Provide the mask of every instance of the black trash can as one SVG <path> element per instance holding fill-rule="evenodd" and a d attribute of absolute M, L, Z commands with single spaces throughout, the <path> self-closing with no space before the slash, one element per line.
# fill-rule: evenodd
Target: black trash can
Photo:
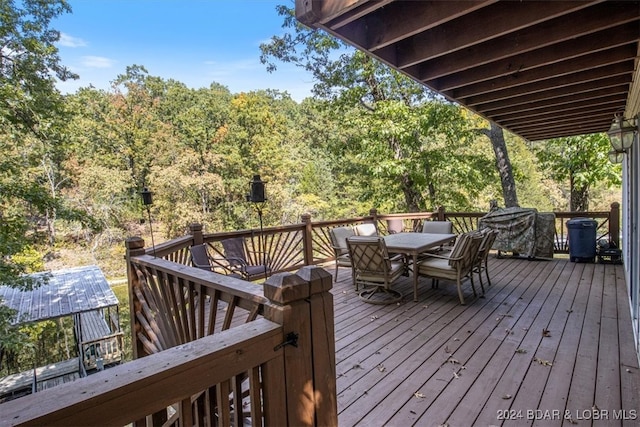
<path fill-rule="evenodd" d="M 589 218 L 574 218 L 567 221 L 569 252 L 571 262 L 595 262 L 596 252 L 596 236 L 597 222 Z"/>

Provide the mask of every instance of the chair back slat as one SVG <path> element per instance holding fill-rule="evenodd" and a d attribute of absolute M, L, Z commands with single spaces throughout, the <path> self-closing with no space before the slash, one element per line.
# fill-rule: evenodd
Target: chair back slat
<path fill-rule="evenodd" d="M 202 244 L 198 245 L 192 246 L 190 248 L 192 265 L 195 267 L 206 270 L 211 270 L 212 268 L 210 262 L 206 244 Z"/>
<path fill-rule="evenodd" d="M 347 239 L 349 246 L 353 266 L 359 273 L 368 275 L 385 274 L 390 270 L 390 263 L 387 250 L 386 245 L 383 239 L 379 237 L 370 237 L 360 236 Z"/>
<path fill-rule="evenodd" d="M 230 239 L 226 239 L 221 241 L 224 251 L 224 255 L 227 259 L 230 265 L 234 267 L 240 266 L 246 263 L 246 257 L 244 243 L 244 238 L 232 238 Z"/>

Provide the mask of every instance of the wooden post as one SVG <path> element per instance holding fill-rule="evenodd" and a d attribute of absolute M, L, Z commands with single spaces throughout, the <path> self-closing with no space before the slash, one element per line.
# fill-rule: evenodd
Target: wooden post
<path fill-rule="evenodd" d="M 376 229 L 376 233 L 379 233 L 378 220 L 378 213 L 376 208 L 372 208 L 369 213 L 371 220 L 374 225 Z"/>
<path fill-rule="evenodd" d="M 275 304 L 282 306 L 282 310 L 264 314 L 270 320 L 282 324 L 284 337 L 297 335 L 296 345 L 286 345 L 281 348 L 284 353 L 284 373 L 287 425 L 304 426 L 337 426 L 337 402 L 333 297 L 330 291 L 332 287 L 332 276 L 322 268 L 314 266 L 306 266 L 299 270 L 297 274 L 279 273 L 267 279 L 264 285 L 264 295 Z M 271 404 L 266 396 L 265 406 Z"/>
<path fill-rule="evenodd" d="M 438 206 L 437 211 L 437 220 L 440 221 L 445 221 L 446 219 L 444 206 Z"/>
<path fill-rule="evenodd" d="M 126 259 L 127 265 L 128 287 L 130 311 L 130 326 L 132 345 L 132 353 L 133 360 L 143 356 L 144 352 L 142 345 L 137 339 L 137 330 L 135 312 L 140 309 L 140 304 L 135 294 L 134 289 L 140 285 L 137 274 L 134 270 L 131 261 L 132 257 L 144 255 L 145 251 L 144 247 L 145 243 L 144 240 L 138 237 L 133 237 L 126 240 Z"/>
<path fill-rule="evenodd" d="M 617 202 L 613 202 L 611 205 L 611 210 L 609 216 L 609 232 L 610 242 L 615 245 L 616 248 L 620 248 L 619 244 L 620 228 L 620 204 Z"/>
<path fill-rule="evenodd" d="M 193 236 L 193 241 L 192 245 L 199 245 L 203 243 L 204 243 L 202 229 L 203 231 L 203 227 L 202 224 L 194 223 L 193 223 L 189 225 L 190 234 Z"/>
<path fill-rule="evenodd" d="M 305 224 L 305 228 L 303 236 L 303 251 L 304 261 L 305 265 L 313 265 L 313 232 L 311 218 L 311 214 L 305 213 L 301 215 L 301 221 Z"/>
<path fill-rule="evenodd" d="M 140 283 L 136 272 L 131 261 L 132 257 L 145 255 L 145 243 L 143 239 L 138 237 L 132 237 L 125 241 L 128 284 L 130 323 L 130 328 L 132 352 L 132 358 L 137 359 L 146 355 L 142 344 L 137 338 L 137 334 L 139 327 L 136 322 L 136 312 L 141 309 L 141 305 L 134 291 L 135 288 L 140 287 Z M 146 423 L 144 419 L 133 421 L 133 426 L 144 426 Z"/>

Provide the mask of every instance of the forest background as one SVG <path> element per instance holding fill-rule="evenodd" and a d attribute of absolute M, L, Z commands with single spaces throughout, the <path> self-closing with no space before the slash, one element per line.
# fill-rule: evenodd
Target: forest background
<path fill-rule="evenodd" d="M 454 211 L 487 211 L 492 199 L 504 205 L 504 193 L 488 122 L 330 37 L 297 24 L 290 9 L 280 8 L 286 33 L 261 46 L 261 59 L 267 68 L 276 73 L 278 61 L 292 62 L 314 73 L 314 96 L 297 103 L 281 89 L 236 93 L 213 81 L 208 88 L 193 89 L 178 81 L 149 75 L 143 65 L 132 64 L 113 80 L 110 90 L 84 88 L 64 96 L 55 87 L 56 80 L 75 78 L 58 60 L 55 44 L 60 34 L 48 27 L 52 17 L 71 11 L 64 2 L 24 2 L 21 9 L 8 2 L 3 10 L 0 103 L 0 220 L 0 282 L 28 286 L 23 273 L 95 264 L 113 281 L 125 279 L 124 240 L 137 235 L 150 242 L 147 214 L 140 195 L 145 187 L 154 193 L 154 204 L 150 207 L 155 243 L 185 234 L 190 223 L 200 223 L 208 233 L 258 227 L 258 218 L 245 199 L 252 176 L 258 173 L 267 184 L 268 203 L 263 215 L 265 227 L 299 222 L 302 213 L 310 213 L 315 221 L 366 215 L 372 207 L 383 213 L 433 211 L 440 205 Z M 608 163 L 609 142 L 604 133 L 533 143 L 507 133 L 503 135 L 519 205 L 543 210 L 605 210 L 620 197 L 620 166 Z M 54 322 L 15 331 L 0 312 L 0 368 L 13 372 L 33 361 L 17 358 L 25 344 L 43 348 L 35 352 L 40 363 L 71 356 L 61 337 L 64 324 Z M 117 291 L 120 298 L 126 295 L 126 286 Z"/>

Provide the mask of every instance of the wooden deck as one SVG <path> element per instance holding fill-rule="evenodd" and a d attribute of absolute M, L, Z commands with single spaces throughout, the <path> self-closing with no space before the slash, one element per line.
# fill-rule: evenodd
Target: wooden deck
<path fill-rule="evenodd" d="M 640 426 L 640 374 L 631 326 L 628 300 L 622 267 L 618 265 L 575 263 L 560 259 L 553 260 L 497 259 L 491 254 L 489 264 L 493 284 L 482 298 L 473 298 L 469 284 L 465 285 L 466 307 L 459 304 L 455 286 L 442 281 L 439 289 L 431 289 L 430 280 L 420 277 L 419 302 L 412 302 L 411 280 L 405 278 L 399 288 L 406 294 L 401 303 L 387 306 L 367 304 L 358 299 L 351 283 L 350 269 L 342 268 L 334 288 L 336 356 L 339 422 L 340 426 L 487 426 L 498 425 L 521 426 L 615 425 Z M 334 272 L 332 264 L 326 270 Z"/>

